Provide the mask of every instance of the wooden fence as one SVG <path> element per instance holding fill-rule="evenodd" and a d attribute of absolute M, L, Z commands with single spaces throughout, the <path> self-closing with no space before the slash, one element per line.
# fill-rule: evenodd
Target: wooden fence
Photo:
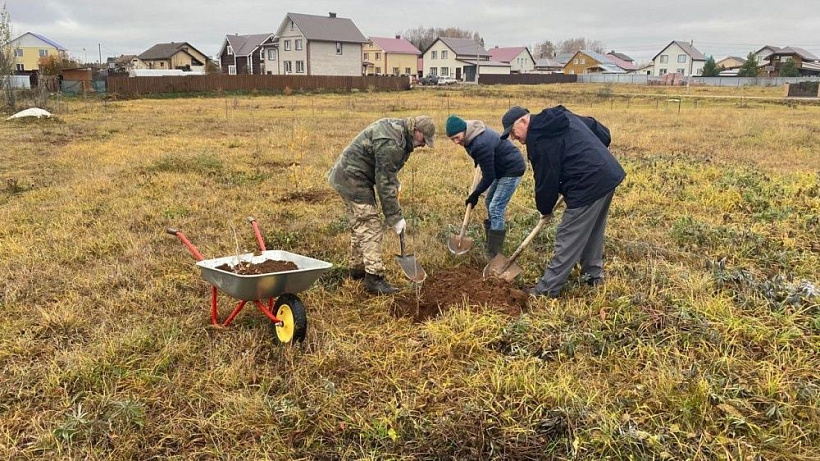
<path fill-rule="evenodd" d="M 132 77 L 110 76 L 107 80 L 108 93 L 126 96 L 171 93 L 206 92 L 255 90 L 259 91 L 312 90 L 331 90 L 350 91 L 354 89 L 363 90 L 408 90 L 410 86 L 409 78 L 396 76 L 321 76 L 269 75 L 234 75 L 215 74 L 209 75 L 146 77 Z"/>
<path fill-rule="evenodd" d="M 820 97 L 820 82 L 802 82 L 798 83 L 785 83 L 785 97 L 809 97 L 816 98 Z"/>
<path fill-rule="evenodd" d="M 525 84 L 529 85 L 540 84 L 565 83 L 573 83 L 577 81 L 577 75 L 559 74 L 511 74 L 507 75 L 481 74 L 479 77 L 479 83 L 488 85 L 505 84 Z"/>

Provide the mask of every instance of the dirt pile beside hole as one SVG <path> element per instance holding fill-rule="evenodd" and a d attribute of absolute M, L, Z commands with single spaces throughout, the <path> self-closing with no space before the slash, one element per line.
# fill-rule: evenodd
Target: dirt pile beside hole
<path fill-rule="evenodd" d="M 295 270 L 300 268 L 294 263 L 290 261 L 276 260 L 265 260 L 265 261 L 258 263 L 241 262 L 235 266 L 231 266 L 227 263 L 216 267 L 218 269 L 242 275 L 255 275 L 272 273 Z"/>
<path fill-rule="evenodd" d="M 420 296 L 417 298 L 415 290 L 397 295 L 394 299 L 393 314 L 399 317 L 407 317 L 419 322 L 426 320 L 446 311 L 450 306 L 460 304 L 466 299 L 468 305 L 489 305 L 512 316 L 520 315 L 522 311 L 527 305 L 528 297 L 527 293 L 504 281 L 494 278 L 483 281 L 481 269 L 467 266 L 460 266 L 453 268 L 440 270 L 428 277 L 421 287 Z"/>

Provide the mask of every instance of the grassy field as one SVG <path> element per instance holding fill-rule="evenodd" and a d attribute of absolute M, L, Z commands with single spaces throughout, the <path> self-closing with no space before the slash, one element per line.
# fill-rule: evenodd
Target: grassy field
<path fill-rule="evenodd" d="M 0 459 L 188 459 L 412 459 L 819 459 L 820 435 L 820 105 L 719 98 L 709 96 L 780 97 L 782 89 L 671 89 L 597 85 L 420 89 L 412 92 L 224 97 L 111 101 L 72 99 L 52 103 L 56 119 L 0 124 Z M 607 284 L 589 289 L 573 274 L 563 299 L 534 301 L 527 312 L 516 319 L 454 295 L 447 313 L 419 325 L 390 315 L 391 297 L 368 297 L 360 283 L 344 279 L 348 238 L 341 203 L 326 184 L 325 173 L 356 132 L 377 117 L 430 114 L 441 128 L 448 113 L 485 120 L 496 128 L 510 103 L 536 110 L 559 103 L 603 121 L 613 131 L 613 150 L 629 175 L 613 200 L 606 247 Z M 255 309 L 246 309 L 229 329 L 209 328 L 208 289 L 183 246 L 163 229 L 180 227 L 207 258 L 255 249 L 247 215 L 257 217 L 268 245 L 333 262 L 337 266 L 302 297 L 308 307 L 309 335 L 301 347 L 274 347 L 268 320 Z M 446 251 L 445 239 L 460 226 L 472 170 L 464 150 L 440 136 L 435 150 L 418 149 L 400 174 L 411 247 L 432 277 L 457 265 L 483 266 L 479 257 L 455 259 Z M 508 255 L 537 221 L 529 171 L 509 207 Z M 531 286 L 552 254 L 554 228 L 542 233 L 519 260 L 525 270 L 517 283 Z M 389 279 L 409 289 L 392 258 L 399 242 L 388 232 L 384 250 Z M 482 204 L 468 231 L 481 243 Z M 233 305 L 231 298 L 220 297 L 223 319 Z"/>

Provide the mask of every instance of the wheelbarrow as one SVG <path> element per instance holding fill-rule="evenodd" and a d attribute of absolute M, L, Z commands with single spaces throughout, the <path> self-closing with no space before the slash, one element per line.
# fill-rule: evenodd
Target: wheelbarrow
<path fill-rule="evenodd" d="M 196 260 L 202 276 L 211 286 L 211 324 L 218 327 L 228 327 L 234 319 L 249 301 L 256 305 L 262 313 L 272 321 L 274 328 L 274 341 L 281 345 L 303 340 L 307 332 L 307 317 L 304 304 L 296 294 L 308 289 L 320 276 L 332 267 L 331 263 L 285 251 L 266 249 L 258 224 L 252 216 L 247 219 L 253 228 L 260 252 L 209 259 L 205 259 L 181 231 L 169 227 L 166 232 L 177 237 L 187 248 Z M 221 269 L 226 264 L 233 269 L 240 263 L 258 264 L 267 260 L 289 261 L 295 264 L 299 269 L 252 275 L 244 275 Z M 224 322 L 219 322 L 217 300 L 218 289 L 240 301 Z"/>

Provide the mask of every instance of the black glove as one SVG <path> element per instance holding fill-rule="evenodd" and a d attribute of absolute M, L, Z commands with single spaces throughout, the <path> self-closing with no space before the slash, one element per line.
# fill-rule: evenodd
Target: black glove
<path fill-rule="evenodd" d="M 465 201 L 465 206 L 472 205 L 473 209 L 477 205 L 479 197 L 479 196 L 475 194 L 470 194 Z"/>

